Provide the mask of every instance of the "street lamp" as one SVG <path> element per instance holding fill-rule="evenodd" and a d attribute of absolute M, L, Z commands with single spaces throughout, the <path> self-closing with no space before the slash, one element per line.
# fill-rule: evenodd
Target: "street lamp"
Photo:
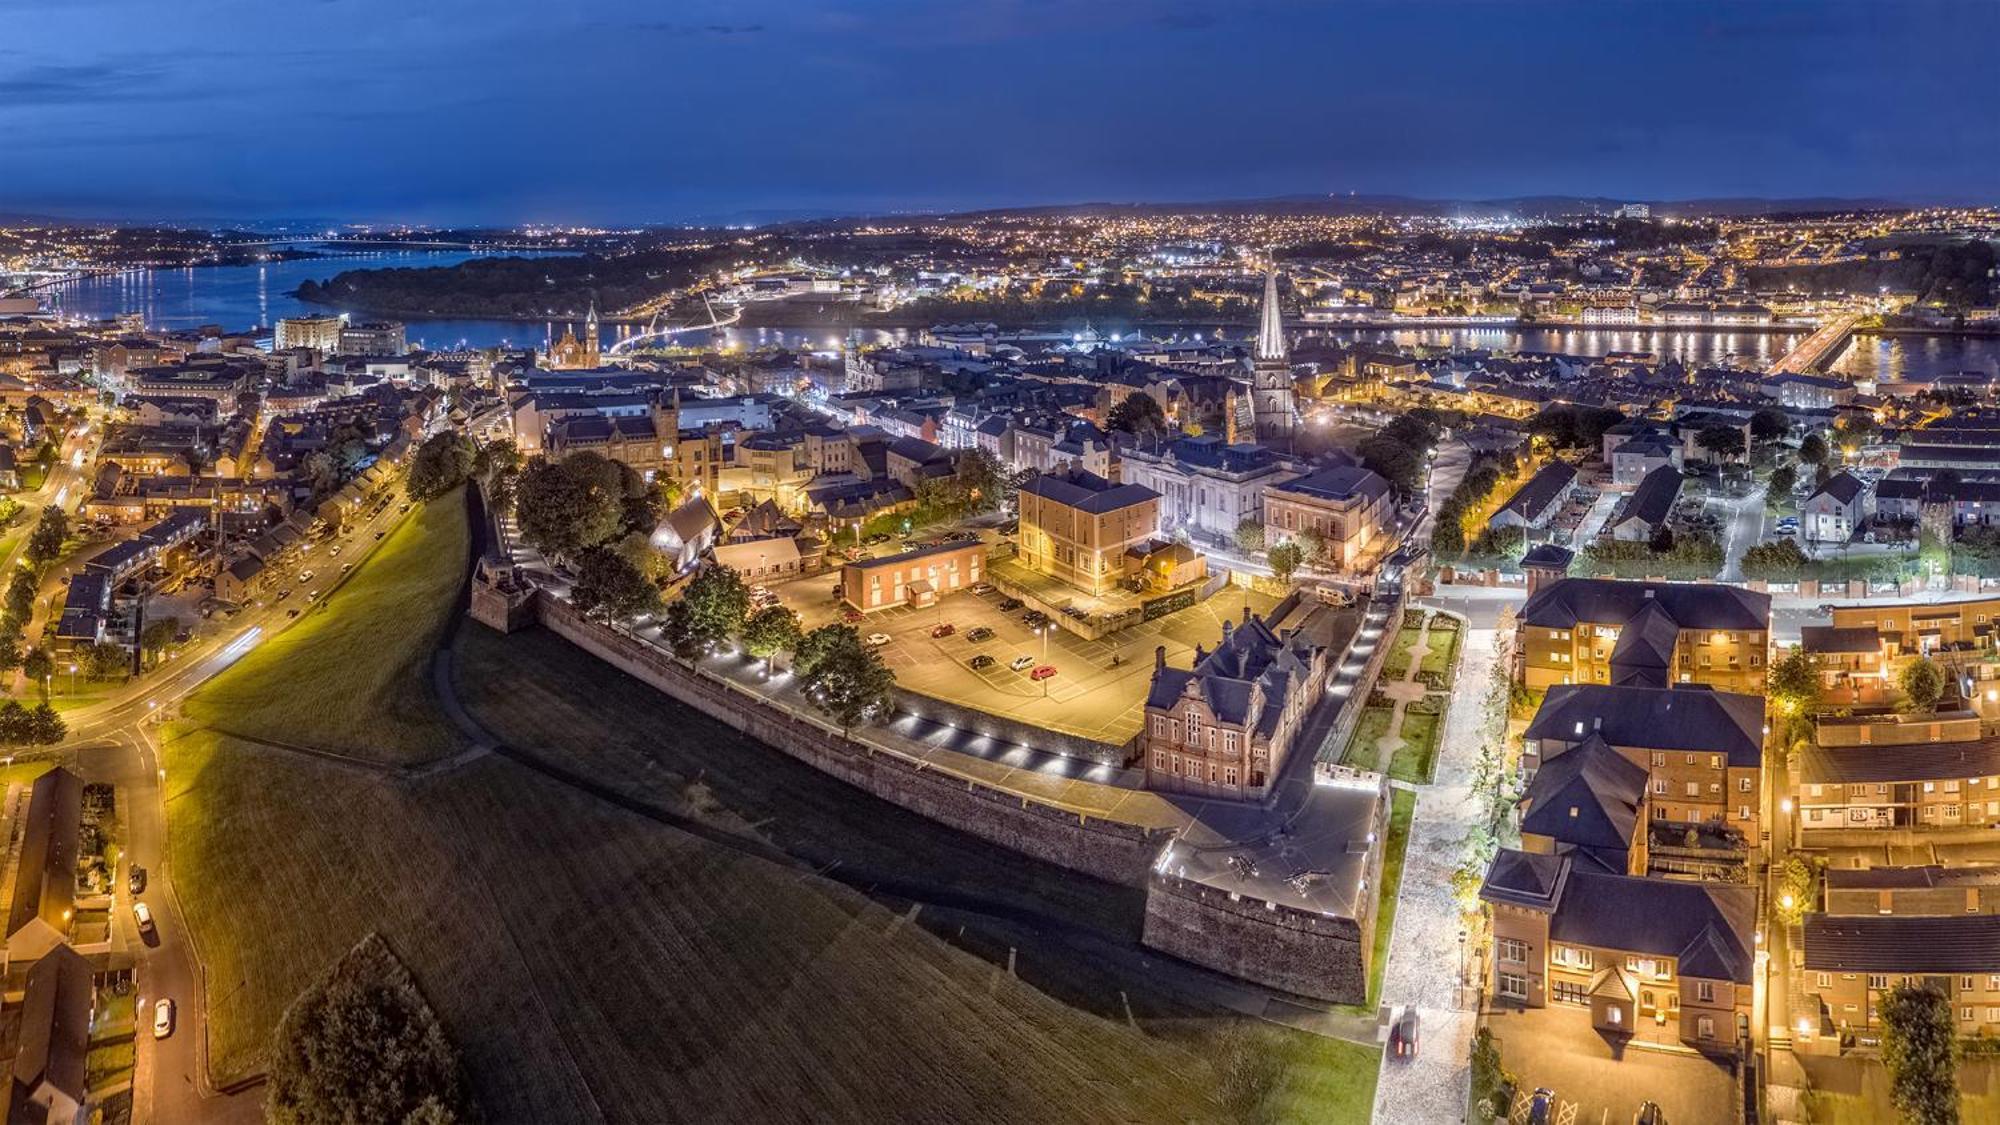
<path fill-rule="evenodd" d="M 75 676 L 78 669 L 76 663 L 69 663 L 68 670 L 71 681 L 71 693 L 73 697 L 75 693 Z"/>

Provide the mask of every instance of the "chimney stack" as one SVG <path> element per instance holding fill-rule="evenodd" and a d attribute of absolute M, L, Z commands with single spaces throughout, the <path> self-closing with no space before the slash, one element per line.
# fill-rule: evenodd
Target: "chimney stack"
<path fill-rule="evenodd" d="M 1155 659 L 1156 670 L 1166 668 L 1166 648 L 1164 645 L 1156 646 Z"/>

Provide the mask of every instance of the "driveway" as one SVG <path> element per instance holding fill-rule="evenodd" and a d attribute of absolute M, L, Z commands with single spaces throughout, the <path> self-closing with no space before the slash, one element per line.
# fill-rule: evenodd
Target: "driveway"
<path fill-rule="evenodd" d="M 1580 1007 L 1558 1005 L 1538 1010 L 1495 1009 L 1482 1017 L 1498 1040 L 1504 1066 L 1515 1078 L 1519 1088 L 1508 1119 L 1523 1122 L 1532 1091 L 1545 1086 L 1557 1095 L 1555 1125 L 1604 1125 L 1631 1121 L 1643 1099 L 1658 1102 L 1670 1124 L 1734 1121 L 1735 1080 L 1727 1066 L 1696 1053 L 1627 1047 L 1617 1058 L 1608 1042 L 1590 1026 L 1588 1012 Z"/>

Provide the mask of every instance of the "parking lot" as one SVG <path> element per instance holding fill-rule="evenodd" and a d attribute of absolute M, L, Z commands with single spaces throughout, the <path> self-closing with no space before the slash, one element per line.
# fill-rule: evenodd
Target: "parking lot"
<path fill-rule="evenodd" d="M 1204 603 L 1097 640 L 1087 640 L 1053 626 L 1038 634 L 1021 619 L 1026 610 L 1001 611 L 1002 593 L 953 592 L 927 608 L 900 607 L 873 612 L 855 626 L 863 635 L 884 634 L 890 639 L 880 649 L 902 687 L 1045 728 L 1114 744 L 1126 741 L 1139 731 L 1156 648 L 1164 644 L 1171 662 L 1187 667 L 1197 642 L 1212 648 L 1220 637 L 1222 620 L 1239 621 L 1246 606 L 1259 615 L 1276 605 L 1274 598 L 1229 586 Z M 805 629 L 843 620 L 844 607 L 834 599 L 835 575 L 823 574 L 771 586 L 783 603 L 800 614 Z M 1032 667 L 1053 666 L 1056 674 L 1040 681 L 1031 679 Z M 991 665 L 976 669 L 971 664 L 981 655 L 992 658 Z M 984 627 L 992 637 L 975 642 L 970 635 Z M 950 635 L 935 638 L 932 633 L 947 623 Z"/>
<path fill-rule="evenodd" d="M 1554 1094 L 1553 1125 L 1606 1125 L 1630 1122 L 1644 1099 L 1658 1103 L 1671 1125 L 1732 1120 L 1737 1087 L 1729 1068 L 1698 1054 L 1614 1045 L 1591 1027 L 1587 1010 L 1567 1005 L 1554 1005 L 1540 1010 L 1494 1009 L 1481 1017 L 1499 1042 L 1504 1067 L 1516 1078 L 1518 1087 L 1506 1120 L 1525 1123 L 1534 1090 L 1548 1087 Z"/>

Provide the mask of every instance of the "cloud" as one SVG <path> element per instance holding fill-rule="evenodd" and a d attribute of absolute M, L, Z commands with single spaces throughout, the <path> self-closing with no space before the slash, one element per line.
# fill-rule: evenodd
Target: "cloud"
<path fill-rule="evenodd" d="M 663 22 L 647 22 L 631 25 L 636 30 L 691 36 L 696 35 L 733 36 L 750 35 L 764 32 L 767 28 L 762 24 L 690 24 Z"/>
<path fill-rule="evenodd" d="M 42 65 L 11 76 L 0 77 L 0 104 L 17 107 L 73 105 L 157 98 L 160 93 L 153 80 L 158 75 L 108 63 L 82 65 Z"/>

